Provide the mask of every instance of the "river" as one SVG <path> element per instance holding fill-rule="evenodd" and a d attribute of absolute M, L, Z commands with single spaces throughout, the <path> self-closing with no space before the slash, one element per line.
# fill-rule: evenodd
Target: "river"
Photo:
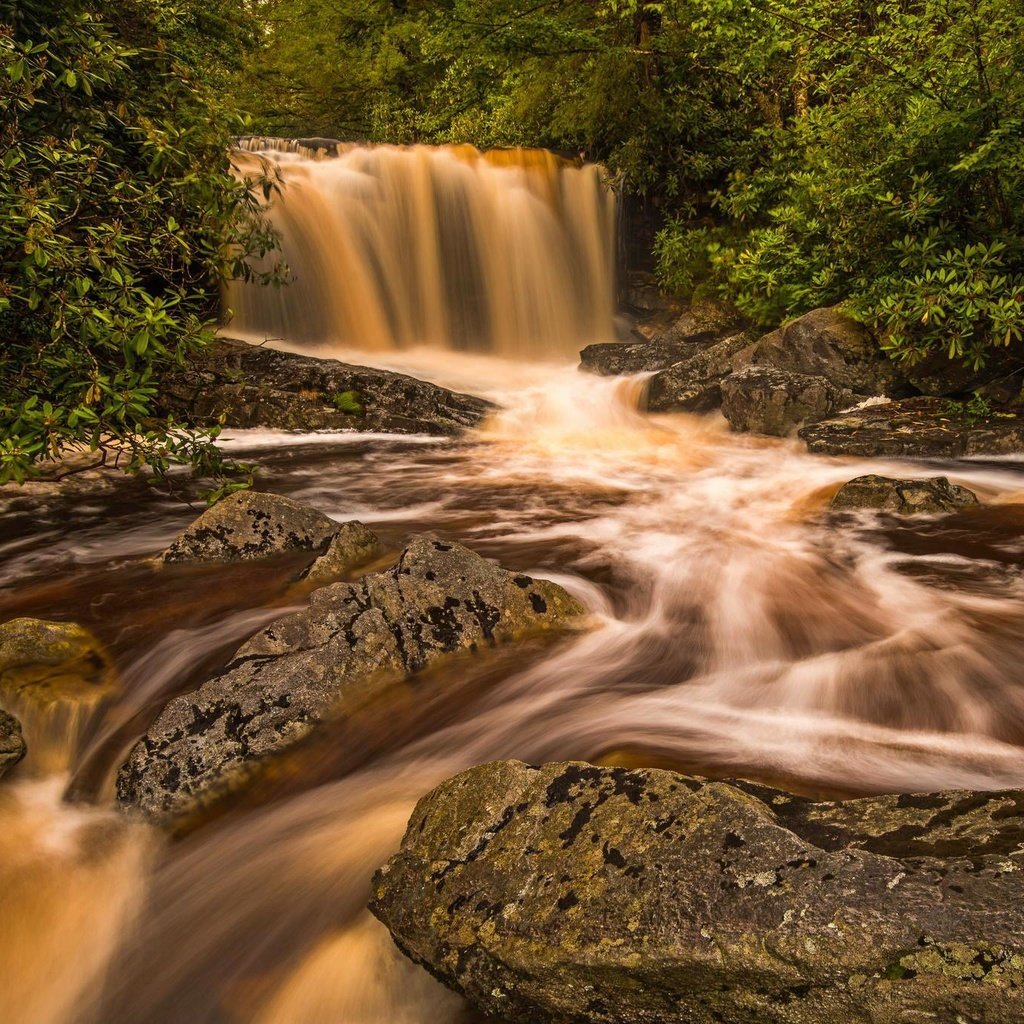
<path fill-rule="evenodd" d="M 266 783 L 258 798 L 178 840 L 126 819 L 113 806 L 113 777 L 126 752 L 169 696 L 196 685 L 258 627 L 306 600 L 294 586 L 294 559 L 231 567 L 154 567 L 147 561 L 199 512 L 174 497 L 131 483 L 72 496 L 44 493 L 9 504 L 0 515 L 0 620 L 23 614 L 78 621 L 94 630 L 114 654 L 121 683 L 109 701 L 29 723 L 30 757 L 0 788 L 0 1021 L 33 1024 L 458 1024 L 472 1020 L 459 1000 L 397 954 L 386 931 L 364 911 L 371 873 L 395 850 L 415 801 L 442 779 L 467 766 L 501 758 L 657 765 L 706 775 L 758 779 L 821 796 L 961 787 L 987 789 L 1024 786 L 1024 590 L 1024 475 L 1015 463 L 904 464 L 810 457 L 799 442 L 732 434 L 718 416 L 648 415 L 637 410 L 642 378 L 605 379 L 581 374 L 567 358 L 544 361 L 425 348 L 392 348 L 372 361 L 493 399 L 501 409 L 462 438 L 224 431 L 225 448 L 260 465 L 258 486 L 306 501 L 339 520 L 359 518 L 381 536 L 390 562 L 412 533 L 434 530 L 516 570 L 557 580 L 587 604 L 595 627 L 581 635 L 492 652 L 444 669 L 334 727 L 290 775 Z M 924 477 L 941 471 L 975 490 L 984 503 L 941 520 L 831 519 L 825 509 L 839 484 L 865 472 Z M 340 345 L 330 351 L 358 362 L 359 354 Z"/>

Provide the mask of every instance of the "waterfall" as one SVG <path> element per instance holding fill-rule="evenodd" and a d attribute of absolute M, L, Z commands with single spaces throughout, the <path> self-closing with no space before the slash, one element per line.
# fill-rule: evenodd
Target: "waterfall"
<path fill-rule="evenodd" d="M 599 165 L 574 163 L 543 150 L 513 149 L 481 152 L 469 146 L 380 146 L 336 144 L 328 140 L 245 140 L 234 157 L 240 175 L 277 171 L 280 185 L 266 205 L 281 248 L 267 260 L 284 259 L 289 271 L 289 283 L 278 287 L 235 280 L 227 289 L 226 335 L 329 355 L 331 347 L 390 352 L 420 346 L 531 359 L 570 357 L 589 342 L 614 340 L 615 200 Z"/>

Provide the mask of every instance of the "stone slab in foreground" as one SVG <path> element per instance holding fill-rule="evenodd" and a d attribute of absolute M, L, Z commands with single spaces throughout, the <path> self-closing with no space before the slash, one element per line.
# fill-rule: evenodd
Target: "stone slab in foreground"
<path fill-rule="evenodd" d="M 401 949 L 484 1012 L 503 1020 L 581 1024 L 906 1024 L 911 1021 L 971 1024 L 1020 1024 L 1024 1009 L 1024 793 L 950 793 L 817 804 L 758 786 L 704 781 L 661 770 L 631 770 L 570 763 L 533 768 L 518 762 L 501 762 L 472 769 L 446 782 L 419 801 L 400 851 L 373 879 L 371 911 L 388 926 Z"/>
<path fill-rule="evenodd" d="M 304 740 L 323 720 L 345 714 L 345 702 L 373 687 L 404 678 L 447 656 L 566 626 L 585 609 L 557 584 L 507 571 L 462 546 L 426 537 L 414 538 L 392 569 L 363 577 L 357 584 L 340 583 L 314 591 L 308 608 L 275 621 L 244 644 L 223 671 L 192 693 L 173 699 L 134 748 L 118 776 L 118 801 L 158 821 L 200 816 L 214 804 L 252 782 L 267 762 Z"/>

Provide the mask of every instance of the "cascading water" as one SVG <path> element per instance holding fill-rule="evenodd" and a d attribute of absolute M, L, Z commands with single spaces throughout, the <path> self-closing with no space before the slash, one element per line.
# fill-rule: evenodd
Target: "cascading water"
<path fill-rule="evenodd" d="M 383 352 L 422 346 L 489 353 L 516 358 L 567 358 L 588 342 L 613 340 L 615 200 L 599 166 L 574 164 L 541 150 L 508 149 L 482 153 L 470 147 L 340 146 L 328 151 L 297 143 L 284 147 L 265 140 L 247 140 L 235 159 L 241 175 L 278 171 L 279 187 L 268 203 L 267 212 L 279 238 L 280 252 L 289 270 L 289 283 L 276 289 L 239 281 L 228 288 L 226 333 L 237 338 L 328 354 L 333 346 Z"/>
<path fill-rule="evenodd" d="M 1 1022 L 40 1024 L 470 1024 L 467 1008 L 396 951 L 386 932 L 365 911 L 370 875 L 393 852 L 416 800 L 437 782 L 466 766 L 504 757 L 667 766 L 702 774 L 749 777 L 825 794 L 1024 786 L 1024 586 L 1024 477 L 1012 463 L 942 467 L 985 501 L 944 521 L 826 523 L 821 515 L 839 483 L 865 472 L 929 477 L 935 466 L 812 458 L 792 442 L 730 434 L 719 418 L 645 415 L 636 406 L 642 379 L 610 380 L 578 373 L 574 365 L 537 365 L 454 351 L 399 352 L 391 334 L 385 352 L 362 357 L 488 397 L 501 407 L 484 426 L 459 439 L 225 431 L 224 446 L 261 466 L 260 485 L 317 506 L 338 520 L 361 519 L 378 533 L 392 559 L 412 533 L 434 530 L 510 567 L 563 582 L 592 610 L 594 630 L 559 643 L 500 648 L 441 672 L 403 709 L 383 699 L 362 709 L 357 729 L 318 748 L 318 757 L 260 785 L 267 804 L 240 810 L 176 843 L 112 810 L 112 777 L 126 750 L 167 700 L 211 675 L 254 630 L 305 600 L 292 563 L 154 569 L 149 561 L 197 512 L 151 491 L 123 488 L 82 501 L 41 494 L 0 508 L 0 621 L 21 614 L 82 621 L 107 642 L 120 678 L 103 700 L 83 708 L 60 761 L 28 759 L 0 783 Z M 341 174 L 345 157 L 282 152 L 282 167 Z M 359 159 L 410 160 L 413 151 L 357 150 Z M 601 232 L 602 206 L 591 206 L 590 238 Z M 449 149 L 415 159 L 460 161 Z M 306 200 L 289 194 L 295 217 Z"/>

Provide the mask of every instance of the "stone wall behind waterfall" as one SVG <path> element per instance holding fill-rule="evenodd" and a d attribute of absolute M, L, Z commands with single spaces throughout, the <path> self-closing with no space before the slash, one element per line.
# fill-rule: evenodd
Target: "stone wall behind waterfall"
<path fill-rule="evenodd" d="M 615 200 L 599 165 L 577 165 L 542 150 L 509 149 L 482 153 L 471 147 L 335 145 L 328 140 L 247 140 L 242 140 L 236 159 L 240 175 L 258 173 L 264 161 L 280 172 L 280 188 L 267 205 L 291 278 L 283 288 L 236 282 L 228 288 L 225 315 L 227 334 L 255 342 L 272 341 L 303 350 L 356 349 L 387 351 L 424 346 L 534 359 L 572 357 L 587 343 L 614 339 Z"/>

